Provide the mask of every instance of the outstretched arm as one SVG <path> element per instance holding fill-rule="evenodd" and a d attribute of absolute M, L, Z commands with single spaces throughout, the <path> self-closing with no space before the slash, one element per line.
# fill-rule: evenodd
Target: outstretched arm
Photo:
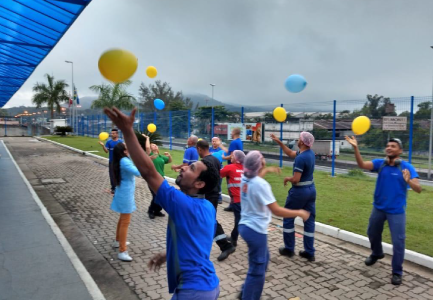
<path fill-rule="evenodd" d="M 259 176 L 262 178 L 264 178 L 267 173 L 272 173 L 281 174 L 281 169 L 279 167 L 273 166 L 268 167 L 264 168 L 260 171 Z"/>
<path fill-rule="evenodd" d="M 274 215 L 285 218 L 294 218 L 298 216 L 302 218 L 304 222 L 305 221 L 309 218 L 310 214 L 311 213 L 307 211 L 302 209 L 298 210 L 294 210 L 288 209 L 281 207 L 275 202 L 272 203 L 266 206 L 268 206 L 268 207 Z"/>
<path fill-rule="evenodd" d="M 146 154 L 149 155 L 150 155 L 151 151 L 150 146 L 150 140 L 148 136 L 144 134 L 141 135 L 146 139 L 145 144 Z"/>
<path fill-rule="evenodd" d="M 108 150 L 105 146 L 103 142 L 99 141 L 99 144 L 102 146 L 105 153 L 108 153 Z"/>
<path fill-rule="evenodd" d="M 289 148 L 273 134 L 270 135 L 270 136 L 272 140 L 278 144 L 282 149 L 285 154 L 291 158 L 295 158 L 296 156 L 296 151 L 294 151 Z"/>
<path fill-rule="evenodd" d="M 138 140 L 133 130 L 134 115 L 136 111 L 135 107 L 132 111 L 130 117 L 124 114 L 114 107 L 114 109 L 104 108 L 104 112 L 123 133 L 124 139 L 131 157 L 138 169 L 141 175 L 146 181 L 151 190 L 156 194 L 160 186 L 164 180 L 162 176 L 157 172 L 152 161 L 139 144 Z"/>
<path fill-rule="evenodd" d="M 359 150 L 357 141 L 355 137 L 353 136 L 350 138 L 349 136 L 345 136 L 346 141 L 348 141 L 352 146 L 354 150 L 356 160 L 359 167 L 363 169 L 370 170 L 370 171 L 373 170 L 374 166 L 372 161 L 364 162 L 361 155 Z"/>

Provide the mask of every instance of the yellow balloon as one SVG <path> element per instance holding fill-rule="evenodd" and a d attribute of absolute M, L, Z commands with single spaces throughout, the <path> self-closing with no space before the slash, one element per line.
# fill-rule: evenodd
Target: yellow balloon
<path fill-rule="evenodd" d="M 199 138 L 198 141 L 201 141 L 202 139 L 203 138 Z"/>
<path fill-rule="evenodd" d="M 150 123 L 149 125 L 148 123 L 147 130 L 151 133 L 152 133 L 156 131 L 156 125 L 152 123 Z"/>
<path fill-rule="evenodd" d="M 99 135 L 99 139 L 102 141 L 104 141 L 108 139 L 109 138 L 109 134 L 106 132 L 101 132 Z"/>
<path fill-rule="evenodd" d="M 360 116 L 356 118 L 355 118 L 353 122 L 352 123 L 352 131 L 353 131 L 355 135 L 361 135 L 367 132 L 370 128 L 371 123 L 369 118 L 365 116 Z"/>
<path fill-rule="evenodd" d="M 153 66 L 149 66 L 148 68 L 147 66 L 146 72 L 147 76 L 151 78 L 155 78 L 157 75 L 157 69 Z"/>
<path fill-rule="evenodd" d="M 284 122 L 286 119 L 287 118 L 287 114 L 286 110 L 282 107 L 278 107 L 274 109 L 273 114 L 274 117 L 276 121 L 280 122 Z"/>
<path fill-rule="evenodd" d="M 106 79 L 111 81 L 115 83 L 121 83 L 127 80 L 134 74 L 136 70 L 138 65 L 138 61 L 135 55 L 127 50 L 119 49 L 112 49 L 103 53 L 99 59 L 98 63 L 98 67 L 100 72 Z"/>

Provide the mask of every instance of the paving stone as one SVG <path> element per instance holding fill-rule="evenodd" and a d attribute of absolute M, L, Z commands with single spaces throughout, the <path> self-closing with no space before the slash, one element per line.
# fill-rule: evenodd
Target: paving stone
<path fill-rule="evenodd" d="M 111 244 L 115 238 L 116 227 L 119 215 L 109 209 L 113 197 L 109 193 L 109 181 L 107 163 L 96 158 L 86 157 L 47 143 L 38 143 L 33 154 L 38 156 L 21 156 L 22 161 L 27 164 L 40 182 L 45 182 L 44 186 L 65 209 L 89 240 L 141 299 L 170 299 L 167 286 L 166 268 L 151 273 L 147 268 L 147 263 L 154 254 L 165 251 L 167 217 L 150 220 L 147 215 L 147 209 L 150 203 L 151 195 L 146 183 L 141 179 L 136 180 L 136 199 L 137 211 L 133 213 L 128 234 L 129 245 L 128 250 L 133 259 L 130 263 L 118 262 L 117 257 L 117 249 L 112 249 Z M 371 299 L 433 299 L 433 280 L 416 273 L 405 272 L 403 285 L 397 288 L 390 284 L 391 265 L 381 260 L 374 267 L 366 267 L 363 262 L 365 258 L 365 251 L 348 250 L 330 243 L 316 234 L 316 263 L 310 263 L 297 255 L 292 258 L 282 257 L 278 254 L 278 248 L 283 245 L 281 222 L 275 218 L 270 225 L 268 241 L 271 258 L 268 268 L 262 299 L 286 299 L 298 297 L 302 300 L 311 299 L 350 299 L 354 300 Z M 220 280 L 220 299 L 236 299 L 248 271 L 248 262 L 247 247 L 244 241 L 240 238 L 236 252 L 223 262 L 216 261 L 220 251 L 215 243 L 212 249 L 211 257 Z M 225 204 L 219 206 L 217 217 L 227 234 L 233 227 L 233 213 L 223 211 Z M 297 250 L 302 249 L 302 237 L 296 237 Z M 31 147 L 22 142 L 21 147 Z M 57 178 L 62 179 L 61 183 L 53 180 Z"/>

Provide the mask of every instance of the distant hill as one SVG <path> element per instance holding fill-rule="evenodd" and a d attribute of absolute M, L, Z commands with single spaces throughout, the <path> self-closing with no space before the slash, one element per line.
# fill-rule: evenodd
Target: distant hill
<path fill-rule="evenodd" d="M 210 97 L 206 95 L 202 94 L 185 94 L 184 96 L 190 98 L 193 103 L 193 108 L 194 110 L 197 104 L 198 103 L 200 107 L 205 106 L 225 106 L 227 110 L 232 111 L 241 111 L 241 109 L 242 105 L 237 105 L 226 103 L 213 99 Z M 270 110 L 270 108 L 268 108 L 260 106 L 244 106 L 244 112 L 254 112 L 261 111 Z"/>
<path fill-rule="evenodd" d="M 92 102 L 97 99 L 97 96 L 89 96 L 87 97 L 80 97 L 80 101 L 81 109 L 82 110 L 90 109 Z"/>

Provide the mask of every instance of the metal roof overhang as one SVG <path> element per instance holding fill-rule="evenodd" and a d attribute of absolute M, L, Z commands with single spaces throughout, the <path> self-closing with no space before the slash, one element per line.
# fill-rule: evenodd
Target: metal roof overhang
<path fill-rule="evenodd" d="M 4 106 L 26 81 L 35 69 L 55 46 L 85 8 L 92 0 L 0 0 L 0 108 Z"/>

